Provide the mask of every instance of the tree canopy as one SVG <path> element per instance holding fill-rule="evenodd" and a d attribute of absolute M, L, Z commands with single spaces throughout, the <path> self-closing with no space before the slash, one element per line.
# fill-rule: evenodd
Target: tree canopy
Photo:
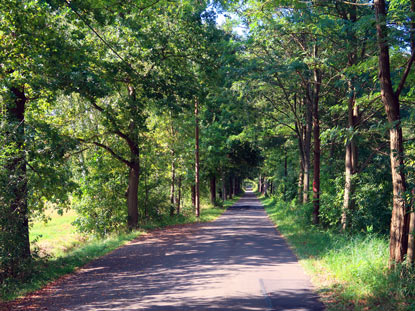
<path fill-rule="evenodd" d="M 19 276 L 19 267 L 31 258 L 29 235 L 31 218 L 43 215 L 46 208 L 77 210 L 77 230 L 101 236 L 114 232 L 135 229 L 145 222 L 163 215 L 175 216 L 189 209 L 199 215 L 200 197 L 208 197 L 215 204 L 240 192 L 245 179 L 257 179 L 260 192 L 310 206 L 310 224 L 352 232 L 368 230 L 390 235 L 390 265 L 404 261 L 413 262 L 415 219 L 413 211 L 414 123 L 414 86 L 413 62 L 415 58 L 415 4 L 413 0 L 337 1 L 206 1 L 186 0 L 175 2 L 164 0 L 123 1 L 105 0 L 72 1 L 60 0 L 12 0 L 0 2 L 0 229 L 0 277 Z M 218 14 L 224 22 L 219 24 Z"/>

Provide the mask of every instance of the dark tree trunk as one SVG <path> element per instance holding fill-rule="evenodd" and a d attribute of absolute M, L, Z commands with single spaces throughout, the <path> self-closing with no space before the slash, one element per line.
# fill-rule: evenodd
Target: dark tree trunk
<path fill-rule="evenodd" d="M 196 201 L 196 190 L 195 185 L 192 185 L 191 188 L 191 194 L 192 206 L 195 207 Z"/>
<path fill-rule="evenodd" d="M 144 219 L 147 219 L 148 217 L 148 212 L 149 194 L 149 188 L 147 182 L 147 173 L 145 173 L 144 176 L 145 197 L 144 208 Z"/>
<path fill-rule="evenodd" d="M 283 197 L 285 201 L 287 194 L 288 172 L 288 159 L 287 152 L 285 149 L 284 164 L 284 176 L 283 193 Z"/>
<path fill-rule="evenodd" d="M 236 178 L 234 175 L 232 178 L 232 187 L 233 195 L 235 196 L 237 193 L 236 186 L 237 188 L 236 182 Z"/>
<path fill-rule="evenodd" d="M 224 202 L 227 198 L 226 187 L 226 176 L 224 173 L 222 176 L 222 188 L 223 200 Z"/>
<path fill-rule="evenodd" d="M 182 178 L 180 175 L 178 178 L 178 194 L 176 202 L 176 214 L 179 215 L 180 213 L 181 203 L 181 199 L 182 183 Z"/>
<path fill-rule="evenodd" d="M 233 177 L 229 176 L 228 190 L 227 192 L 229 196 L 229 199 L 232 199 L 232 194 L 233 196 L 232 189 L 232 178 Z"/>
<path fill-rule="evenodd" d="M 303 149 L 304 153 L 304 159 L 303 166 L 304 164 L 303 179 L 303 205 L 309 201 L 309 191 L 310 185 L 309 187 L 310 178 L 311 146 L 311 136 L 313 128 L 313 103 L 309 100 L 305 100 L 306 106 L 306 126 Z"/>
<path fill-rule="evenodd" d="M 195 209 L 196 217 L 200 217 L 200 194 L 199 175 L 199 118 L 199 113 L 198 102 L 199 101 L 195 100 Z"/>
<path fill-rule="evenodd" d="M 385 0 L 374 0 L 376 20 L 376 25 L 379 53 L 379 80 L 381 88 L 381 96 L 385 109 L 390 128 L 389 132 L 390 136 L 390 156 L 393 192 L 393 204 L 390 233 L 390 258 L 389 263 L 392 268 L 396 263 L 403 262 L 407 253 L 408 241 L 408 228 L 409 220 L 404 195 L 406 191 L 406 183 L 404 173 L 404 154 L 402 130 L 401 126 L 399 97 L 394 92 L 391 79 L 390 69 L 389 46 L 387 40 L 386 11 Z"/>
<path fill-rule="evenodd" d="M 216 176 L 214 175 L 213 174 L 210 178 L 210 200 L 212 204 L 215 204 L 216 200 Z"/>
<path fill-rule="evenodd" d="M 136 125 L 132 120 L 129 125 L 130 132 L 130 136 L 126 134 L 128 143 L 130 150 L 130 158 L 131 156 L 129 167 L 130 167 L 129 178 L 127 201 L 128 215 L 127 223 L 130 230 L 134 229 L 138 227 L 138 192 L 140 173 L 140 152 L 138 144 L 137 139 L 134 134 L 136 127 Z M 129 84 L 128 89 L 130 101 L 135 105 L 137 101 L 135 88 Z"/>
<path fill-rule="evenodd" d="M 300 163 L 299 168 L 300 168 L 299 172 L 298 181 L 298 202 L 302 202 L 303 194 L 303 173 L 304 175 L 303 164 L 302 158 L 300 155 Z"/>
<path fill-rule="evenodd" d="M 175 190 L 175 184 L 176 180 L 175 173 L 175 166 L 174 159 L 172 163 L 171 173 L 171 177 L 170 196 L 170 204 L 171 202 L 170 209 L 170 216 L 173 216 L 176 203 Z M 174 152 L 173 150 L 172 155 L 174 158 Z"/>
<path fill-rule="evenodd" d="M 314 163 L 313 186 L 313 223 L 318 225 L 319 221 L 320 197 L 320 152 L 321 154 L 320 145 L 320 138 L 319 115 L 319 96 L 321 81 L 321 74 L 319 69 L 315 68 L 314 71 L 313 103 L 313 125 L 314 147 Z M 315 45 L 313 53 L 315 58 L 317 57 L 318 51 L 317 45 Z"/>
<path fill-rule="evenodd" d="M 8 144 L 13 144 L 16 151 L 12 156 L 7 159 L 6 168 L 9 177 L 7 191 L 4 195 L 9 198 L 10 206 L 10 212 L 2 216 L 8 215 L 7 221 L 3 221 L 3 232 L 8 235 L 8 240 L 14 243 L 7 243 L 3 247 L 11 248 L 7 252 L 11 256 L 10 260 L 9 273 L 15 276 L 22 260 L 30 258 L 30 249 L 27 200 L 27 186 L 25 140 L 25 121 L 24 117 L 27 99 L 23 87 L 14 87 L 10 89 L 15 101 L 11 101 L 6 107 L 7 126 L 6 135 Z"/>
<path fill-rule="evenodd" d="M 132 230 L 138 227 L 138 197 L 139 175 L 139 163 L 134 163 L 130 169 L 129 175 L 128 192 L 127 196 L 128 216 L 128 229 Z"/>
<path fill-rule="evenodd" d="M 414 264 L 415 254 L 415 202 L 415 192 L 414 188 L 411 192 L 412 196 L 411 205 L 411 209 L 409 219 L 408 240 L 407 259 L 408 265 L 412 266 Z"/>
<path fill-rule="evenodd" d="M 407 258 L 409 266 L 414 264 L 415 258 L 415 216 L 414 201 L 415 191 L 412 189 L 411 212 L 409 216 L 408 243 Z M 413 54 L 415 50 L 415 0 L 411 0 L 411 11 L 412 15 L 411 20 L 411 50 Z"/>

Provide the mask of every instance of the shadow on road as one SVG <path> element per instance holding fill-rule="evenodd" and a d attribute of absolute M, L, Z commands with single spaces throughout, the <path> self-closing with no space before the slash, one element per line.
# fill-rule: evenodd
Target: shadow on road
<path fill-rule="evenodd" d="M 51 296 L 38 295 L 30 304 L 41 310 L 173 310 L 323 310 L 322 306 L 310 289 L 310 285 L 299 266 L 295 257 L 267 217 L 261 205 L 252 193 L 248 193 L 215 222 L 157 231 L 144 238 L 140 238 L 106 256 L 91 263 L 72 277 L 58 285 Z"/>

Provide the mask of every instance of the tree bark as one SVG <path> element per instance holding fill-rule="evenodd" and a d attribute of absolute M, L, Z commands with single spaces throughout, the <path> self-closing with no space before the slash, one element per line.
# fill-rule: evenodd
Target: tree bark
<path fill-rule="evenodd" d="M 287 152 L 285 149 L 284 160 L 284 176 L 283 193 L 283 197 L 285 201 L 287 194 L 288 172 L 288 159 Z"/>
<path fill-rule="evenodd" d="M 320 197 L 320 152 L 321 154 L 320 145 L 320 138 L 319 115 L 319 96 L 321 81 L 321 74 L 319 69 L 315 68 L 314 71 L 313 103 L 313 125 L 314 147 L 314 163 L 313 186 L 313 223 L 318 225 L 319 221 Z M 317 58 L 318 50 L 317 45 L 314 45 L 313 57 Z"/>
<path fill-rule="evenodd" d="M 226 187 L 226 176 L 224 173 L 222 176 L 222 188 L 223 200 L 224 202 L 227 198 Z"/>
<path fill-rule="evenodd" d="M 192 206 L 195 207 L 196 205 L 196 190 L 195 185 L 192 185 L 191 188 L 191 194 Z"/>
<path fill-rule="evenodd" d="M 173 160 L 171 166 L 171 176 L 170 195 L 170 204 L 171 202 L 170 209 L 170 216 L 173 216 L 174 214 L 174 209 L 176 204 L 175 189 L 176 176 L 175 175 L 175 163 L 173 158 Z M 172 156 L 174 157 L 174 151 L 172 151 Z"/>
<path fill-rule="evenodd" d="M 178 215 L 180 214 L 181 202 L 182 181 L 182 177 L 180 175 L 178 178 L 178 194 L 176 204 L 176 214 Z"/>
<path fill-rule="evenodd" d="M 9 241 L 13 241 L 13 243 L 6 243 L 3 247 L 11 248 L 7 252 L 12 257 L 10 262 L 9 271 L 11 275 L 15 276 L 22 260 L 30 258 L 31 254 L 30 250 L 29 231 L 27 195 L 27 183 L 25 141 L 25 118 L 24 118 L 27 99 L 23 87 L 13 87 L 10 89 L 13 100 L 6 105 L 6 116 L 8 129 L 6 131 L 7 143 L 12 144 L 17 151 L 7 159 L 6 165 L 6 169 L 10 178 L 8 182 L 7 194 L 9 199 L 9 213 L 2 229 L 8 236 Z"/>
<path fill-rule="evenodd" d="M 258 192 L 262 193 L 262 179 L 261 175 L 259 175 L 258 182 Z"/>
<path fill-rule="evenodd" d="M 235 176 L 232 176 L 231 179 L 231 191 L 233 196 L 237 195 L 236 194 L 236 189 L 235 180 Z"/>
<path fill-rule="evenodd" d="M 311 146 L 311 136 L 313 128 L 313 103 L 309 100 L 303 100 L 306 104 L 306 128 L 303 142 L 304 142 L 303 150 L 304 154 L 304 159 L 303 166 L 304 164 L 303 186 L 303 204 L 308 203 L 309 199 L 310 178 Z"/>
<path fill-rule="evenodd" d="M 342 230 L 346 230 L 349 221 L 348 216 L 351 210 L 353 210 L 355 205 L 354 194 L 355 189 L 353 177 L 357 172 L 357 145 L 353 136 L 346 146 L 345 155 L 345 176 L 344 197 L 341 222 Z M 355 99 L 356 99 L 354 83 L 354 78 L 348 80 L 348 91 L 349 95 L 348 106 L 348 127 L 353 133 L 358 123 L 359 114 Z M 355 65 L 357 61 L 357 42 L 353 27 L 349 27 L 347 31 L 350 45 L 352 46 L 351 50 L 348 54 L 348 67 L 351 67 Z M 356 23 L 357 19 L 357 8 L 355 5 L 351 5 L 343 15 L 343 19 L 351 23 Z M 353 0 L 354 3 L 357 0 Z M 347 11 L 350 14 L 346 14 Z"/>
<path fill-rule="evenodd" d="M 232 190 L 233 186 L 232 188 L 232 176 L 229 176 L 229 178 L 228 191 L 227 191 L 229 195 L 229 199 L 232 199 L 233 195 Z"/>
<path fill-rule="evenodd" d="M 264 183 L 263 189 L 264 187 L 263 192 L 263 194 L 266 196 L 268 196 L 268 188 L 269 184 L 267 179 L 265 177 L 264 180 L 263 185 Z"/>
<path fill-rule="evenodd" d="M 214 175 L 213 174 L 210 178 L 210 200 L 212 204 L 215 204 L 216 200 L 216 176 Z"/>
<path fill-rule="evenodd" d="M 298 202 L 302 202 L 303 196 L 303 172 L 304 174 L 303 165 L 303 161 L 301 155 L 299 161 L 300 163 L 299 168 L 300 166 L 298 181 Z"/>
<path fill-rule="evenodd" d="M 407 260 L 409 265 L 413 265 L 415 260 L 415 214 L 414 201 L 415 191 L 412 189 L 411 211 L 409 215 L 409 224 L 408 237 L 408 241 Z M 415 15 L 414 17 L 415 11 L 415 0 L 411 0 L 411 13 L 412 13 L 410 29 L 411 29 L 411 52 L 414 53 L 415 49 Z"/>
<path fill-rule="evenodd" d="M 344 197 L 342 215 L 341 222 L 342 230 L 346 230 L 348 223 L 348 215 L 350 211 L 354 209 L 355 202 L 353 197 L 355 188 L 354 186 L 353 175 L 357 173 L 357 164 L 358 160 L 357 155 L 357 148 L 354 137 L 346 144 L 345 161 L 345 180 Z M 348 104 L 348 124 L 350 129 L 354 131 L 358 121 L 359 115 L 358 108 L 355 102 L 355 92 L 352 81 L 349 81 L 348 85 L 350 96 Z"/>
<path fill-rule="evenodd" d="M 129 229 L 131 230 L 137 228 L 138 224 L 138 192 L 140 173 L 140 154 L 139 147 L 137 142 L 138 138 L 133 134 L 136 128 L 136 124 L 132 120 L 129 125 L 130 132 L 130 136 L 128 138 L 128 143 L 130 150 L 130 166 L 129 179 L 127 201 L 128 216 L 127 223 Z M 134 104 L 137 102 L 136 93 L 135 89 L 132 85 L 128 85 L 129 100 Z"/>
<path fill-rule="evenodd" d="M 389 46 L 387 40 L 386 7 L 384 0 L 374 0 L 379 56 L 379 79 L 381 90 L 381 98 L 384 105 L 388 121 L 390 125 L 390 156 L 393 192 L 393 204 L 390 233 L 390 251 L 389 266 L 394 267 L 395 263 L 403 262 L 407 251 L 408 243 L 408 226 L 409 222 L 404 195 L 406 191 L 406 183 L 404 173 L 404 155 L 403 140 L 400 116 L 400 108 L 399 99 L 394 92 L 391 79 L 390 68 Z"/>
<path fill-rule="evenodd" d="M 128 214 L 128 229 L 132 230 L 138 227 L 138 194 L 139 178 L 140 172 L 139 163 L 134 163 L 130 169 L 129 175 L 128 192 L 127 198 Z"/>
<path fill-rule="evenodd" d="M 144 211 L 144 217 L 146 220 L 148 216 L 148 212 L 149 194 L 149 188 L 147 182 L 147 173 L 144 173 L 144 180 L 145 194 Z"/>
<path fill-rule="evenodd" d="M 200 217 L 200 194 L 199 175 L 199 113 L 198 100 L 195 100 L 195 209 L 196 217 Z"/>

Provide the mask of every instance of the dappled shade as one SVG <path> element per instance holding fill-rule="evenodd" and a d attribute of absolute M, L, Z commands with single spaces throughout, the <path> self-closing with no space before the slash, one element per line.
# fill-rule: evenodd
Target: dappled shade
<path fill-rule="evenodd" d="M 157 231 L 138 239 L 106 256 L 91 263 L 71 278 L 57 285 L 51 297 L 39 297 L 38 305 L 49 310 L 214 310 L 323 310 L 322 305 L 311 291 L 311 286 L 293 254 L 268 218 L 259 202 L 252 193 L 248 193 L 234 206 L 215 222 Z"/>

